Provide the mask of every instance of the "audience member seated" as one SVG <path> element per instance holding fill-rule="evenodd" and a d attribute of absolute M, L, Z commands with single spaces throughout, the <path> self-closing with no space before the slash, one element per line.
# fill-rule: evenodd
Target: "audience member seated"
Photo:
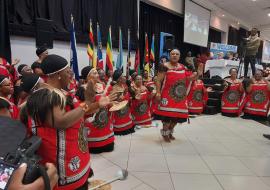
<path fill-rule="evenodd" d="M 255 75 L 253 79 L 251 79 L 251 84 L 247 86 L 246 91 L 247 94 L 246 101 L 244 109 L 245 117 L 250 117 L 252 118 L 261 120 L 262 119 L 266 119 L 269 107 L 269 95 L 270 87 L 269 82 L 264 79 L 262 73 L 263 75 L 262 70 L 256 70 Z"/>
<path fill-rule="evenodd" d="M 225 79 L 225 88 L 222 97 L 222 103 L 221 101 L 222 110 L 221 108 L 222 115 L 233 117 L 239 116 L 240 112 L 240 103 L 242 98 L 243 90 L 241 81 L 238 79 L 237 78 L 237 69 L 235 68 L 233 68 L 229 70 L 230 77 Z"/>
<path fill-rule="evenodd" d="M 238 53 L 234 53 L 233 58 L 232 60 L 235 61 L 239 61 L 240 59 Z"/>
<path fill-rule="evenodd" d="M 192 54 L 190 50 L 187 54 L 187 55 L 185 59 L 185 65 L 191 68 L 194 68 L 195 70 L 194 61 L 194 57 L 192 57 Z"/>

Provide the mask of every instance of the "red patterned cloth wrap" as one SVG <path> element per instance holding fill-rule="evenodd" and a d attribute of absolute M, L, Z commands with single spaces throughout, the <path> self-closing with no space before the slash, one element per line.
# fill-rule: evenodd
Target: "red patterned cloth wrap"
<path fill-rule="evenodd" d="M 257 83 L 253 84 L 251 88 L 251 92 L 249 94 L 248 93 L 246 99 L 247 97 L 246 103 L 244 109 L 244 113 L 257 116 L 267 116 L 267 114 L 269 107 L 269 96 L 268 87 L 267 83 L 263 82 L 261 83 Z"/>
<path fill-rule="evenodd" d="M 150 108 L 150 101 L 149 99 L 150 93 L 147 89 L 143 92 L 141 92 L 141 97 L 138 101 L 138 99 L 133 99 L 131 105 L 132 114 L 134 118 L 134 124 L 142 126 L 148 126 L 152 124 L 152 118 Z"/>
<path fill-rule="evenodd" d="M 227 87 L 223 93 L 222 97 L 221 106 L 221 111 L 222 113 L 237 114 L 237 115 L 239 114 L 240 106 L 242 98 L 242 94 L 243 95 L 240 89 L 241 88 L 241 84 L 239 83 L 232 83 L 231 85 Z"/>
<path fill-rule="evenodd" d="M 71 127 L 64 129 L 58 129 L 54 127 L 43 124 L 36 124 L 33 119 L 29 118 L 28 127 L 30 135 L 36 135 L 42 138 L 42 143 L 38 151 L 38 155 L 40 155 L 42 159 L 42 165 L 48 162 L 54 164 L 58 169 L 58 173 L 59 177 L 58 184 L 53 190 L 73 190 L 78 188 L 85 184 L 88 178 L 90 170 L 90 155 L 88 150 L 87 141 L 87 130 L 84 126 L 83 118 Z M 72 95 L 65 92 L 65 96 L 71 96 L 73 99 L 74 108 L 77 108 L 79 105 L 79 101 Z M 65 110 L 68 111 L 72 110 L 70 106 L 66 106 Z"/>
<path fill-rule="evenodd" d="M 85 122 L 85 126 L 89 128 L 88 138 L 88 145 L 89 149 L 94 148 L 100 148 L 110 144 L 114 142 L 114 136 L 111 113 L 109 112 L 107 107 L 103 108 L 101 108 L 98 112 L 93 115 L 89 117 L 86 117 Z M 95 98 L 97 102 L 100 99 L 101 95 L 97 94 Z"/>
<path fill-rule="evenodd" d="M 134 132 L 134 124 L 132 118 L 130 106 L 128 103 L 125 107 L 118 111 L 113 112 L 113 124 L 115 135 L 126 135 Z M 124 100 L 130 100 L 130 95 L 127 91 L 124 96 Z"/>
<path fill-rule="evenodd" d="M 190 83 L 188 90 L 189 90 L 188 95 L 188 107 L 189 113 L 196 114 L 201 114 L 203 111 L 208 99 L 208 94 L 205 87 L 204 88 L 204 84 L 202 80 L 197 80 Z"/>
<path fill-rule="evenodd" d="M 187 78 L 190 74 L 190 73 L 186 71 L 185 67 L 181 64 L 179 64 L 179 66 L 173 69 L 168 69 L 166 72 L 161 91 L 161 100 L 155 113 L 157 116 L 166 117 L 177 119 L 186 119 L 188 118 L 188 114 L 187 95 L 186 96 L 188 83 Z"/>

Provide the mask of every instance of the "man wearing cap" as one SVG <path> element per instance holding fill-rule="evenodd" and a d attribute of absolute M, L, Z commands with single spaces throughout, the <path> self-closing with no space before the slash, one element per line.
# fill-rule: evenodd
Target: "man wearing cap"
<path fill-rule="evenodd" d="M 41 67 L 44 73 L 48 76 L 47 87 L 36 91 L 29 96 L 26 107 L 29 114 L 28 127 L 31 131 L 31 135 L 36 135 L 42 138 L 42 144 L 37 153 L 42 157 L 42 163 L 50 162 L 56 165 L 58 169 L 58 173 L 59 177 L 58 184 L 54 189 L 59 190 L 73 190 L 77 189 L 84 190 L 88 189 L 88 180 L 90 169 L 90 156 L 86 139 L 87 131 L 83 123 L 84 115 L 103 107 L 111 103 L 110 97 L 102 97 L 99 102 L 91 103 L 88 102 L 80 103 L 75 96 L 63 90 L 66 89 L 70 79 L 70 69 L 67 60 L 60 56 L 56 55 L 49 55 L 41 62 Z M 92 87 L 90 82 L 87 87 L 87 90 Z"/>

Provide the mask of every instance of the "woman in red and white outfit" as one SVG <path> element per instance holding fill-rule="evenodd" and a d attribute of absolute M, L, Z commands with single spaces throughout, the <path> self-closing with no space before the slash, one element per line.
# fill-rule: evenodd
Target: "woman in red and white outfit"
<path fill-rule="evenodd" d="M 186 71 L 188 70 L 182 64 L 178 63 L 180 56 L 180 51 L 177 49 L 173 49 L 170 53 L 170 62 L 160 65 L 157 82 L 156 84 L 157 88 L 156 100 L 160 102 L 157 109 L 155 112 L 156 118 L 162 121 L 163 125 L 163 129 L 161 129 L 161 134 L 166 142 L 170 142 L 170 141 L 175 139 L 173 135 L 173 130 L 177 123 L 181 123 L 186 122 L 188 117 L 187 88 L 189 81 L 193 79 L 198 74 L 196 72 L 192 73 Z"/>
<path fill-rule="evenodd" d="M 192 81 L 188 89 L 188 109 L 190 114 L 201 114 L 203 111 L 208 99 L 208 89 L 205 88 L 204 85 L 203 81 L 199 79 L 195 79 L 197 80 Z"/>
<path fill-rule="evenodd" d="M 222 96 L 221 109 L 222 115 L 228 116 L 231 117 L 235 117 L 239 116 L 240 112 L 240 106 L 242 98 L 243 92 L 242 82 L 238 79 L 237 78 L 237 69 L 235 68 L 233 68 L 229 70 L 230 78 L 225 79 L 225 85 L 226 85 Z"/>
<path fill-rule="evenodd" d="M 130 104 L 128 103 L 125 107 L 113 113 L 113 120 L 114 134 L 117 135 L 125 135 L 130 134 L 135 132 L 134 128 L 135 126 L 133 122 L 131 113 Z M 131 97 L 129 91 L 128 93 L 128 88 L 126 84 L 126 79 L 121 70 L 116 70 L 113 75 L 113 85 L 109 88 L 108 92 L 110 93 L 115 92 L 119 94 L 120 95 L 118 99 L 118 101 L 126 101 L 130 102 Z"/>
<path fill-rule="evenodd" d="M 48 55 L 43 61 L 41 65 L 43 72 L 48 76 L 47 87 L 38 90 L 29 96 L 27 102 L 28 122 L 29 120 L 28 127 L 30 135 L 38 135 L 42 140 L 38 153 L 42 158 L 41 163 L 45 163 L 49 162 L 55 164 L 58 169 L 59 180 L 57 186 L 53 189 L 60 190 L 88 190 L 88 179 L 90 171 L 90 156 L 87 144 L 87 128 L 84 127 L 84 115 L 94 110 L 101 108 L 110 104 L 110 99 L 107 97 L 101 98 L 100 102 L 90 103 L 88 102 L 80 103 L 75 96 L 63 90 L 67 87 L 71 75 L 68 62 L 62 57 L 55 55 Z M 90 82 L 88 88 L 92 87 Z"/>
<path fill-rule="evenodd" d="M 245 116 L 250 116 L 255 119 L 265 119 L 267 116 L 269 109 L 269 96 L 270 86 L 268 81 L 264 80 L 261 70 L 256 70 L 254 77 L 252 80 L 251 84 L 246 88 L 247 94 L 246 101 L 244 109 Z"/>
<path fill-rule="evenodd" d="M 19 111 L 18 107 L 14 104 L 13 93 L 14 95 L 14 88 L 12 83 L 8 77 L 1 75 L 0 76 L 0 97 L 4 98 L 5 99 L 9 102 L 10 106 L 9 108 L 10 114 L 13 120 L 14 119 L 18 119 L 19 115 Z"/>
<path fill-rule="evenodd" d="M 152 122 L 152 119 L 150 107 L 150 102 L 154 94 L 151 93 L 143 84 L 142 77 L 139 75 L 137 75 L 135 79 L 135 83 L 132 89 L 134 92 L 135 96 L 131 104 L 132 113 L 134 117 L 134 124 L 138 125 L 142 127 L 147 127 L 151 126 Z"/>
<path fill-rule="evenodd" d="M 88 145 L 90 153 L 94 153 L 96 154 L 104 152 L 110 152 L 114 150 L 114 135 L 112 121 L 112 117 L 111 112 L 108 111 L 108 107 L 104 107 L 96 111 L 95 115 L 89 115 L 85 117 L 85 126 L 89 128 L 89 131 L 87 139 L 88 141 Z M 94 93 L 92 101 L 98 101 L 103 95 L 105 88 L 105 84 L 99 82 L 99 75 L 97 69 L 90 66 L 82 68 L 81 75 L 83 80 L 84 79 L 86 84 L 82 85 L 77 93 L 76 93 L 81 101 L 85 101 L 84 92 L 85 94 L 86 86 L 87 82 L 91 81 L 94 86 Z"/>

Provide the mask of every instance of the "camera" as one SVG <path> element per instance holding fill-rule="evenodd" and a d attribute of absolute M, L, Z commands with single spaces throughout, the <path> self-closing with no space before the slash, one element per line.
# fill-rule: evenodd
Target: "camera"
<path fill-rule="evenodd" d="M 8 118 L 0 117 L 0 142 L 1 146 L 0 153 L 0 190 L 4 190 L 8 189 L 8 185 L 11 177 L 15 170 L 23 163 L 27 163 L 27 169 L 24 176 L 22 183 L 25 184 L 29 184 L 33 182 L 42 175 L 41 166 L 37 163 L 40 161 L 40 157 L 34 154 L 40 146 L 42 141 L 40 137 L 36 136 L 32 136 L 31 138 L 25 139 L 26 133 L 25 125 L 24 127 L 19 121 L 14 121 Z"/>

